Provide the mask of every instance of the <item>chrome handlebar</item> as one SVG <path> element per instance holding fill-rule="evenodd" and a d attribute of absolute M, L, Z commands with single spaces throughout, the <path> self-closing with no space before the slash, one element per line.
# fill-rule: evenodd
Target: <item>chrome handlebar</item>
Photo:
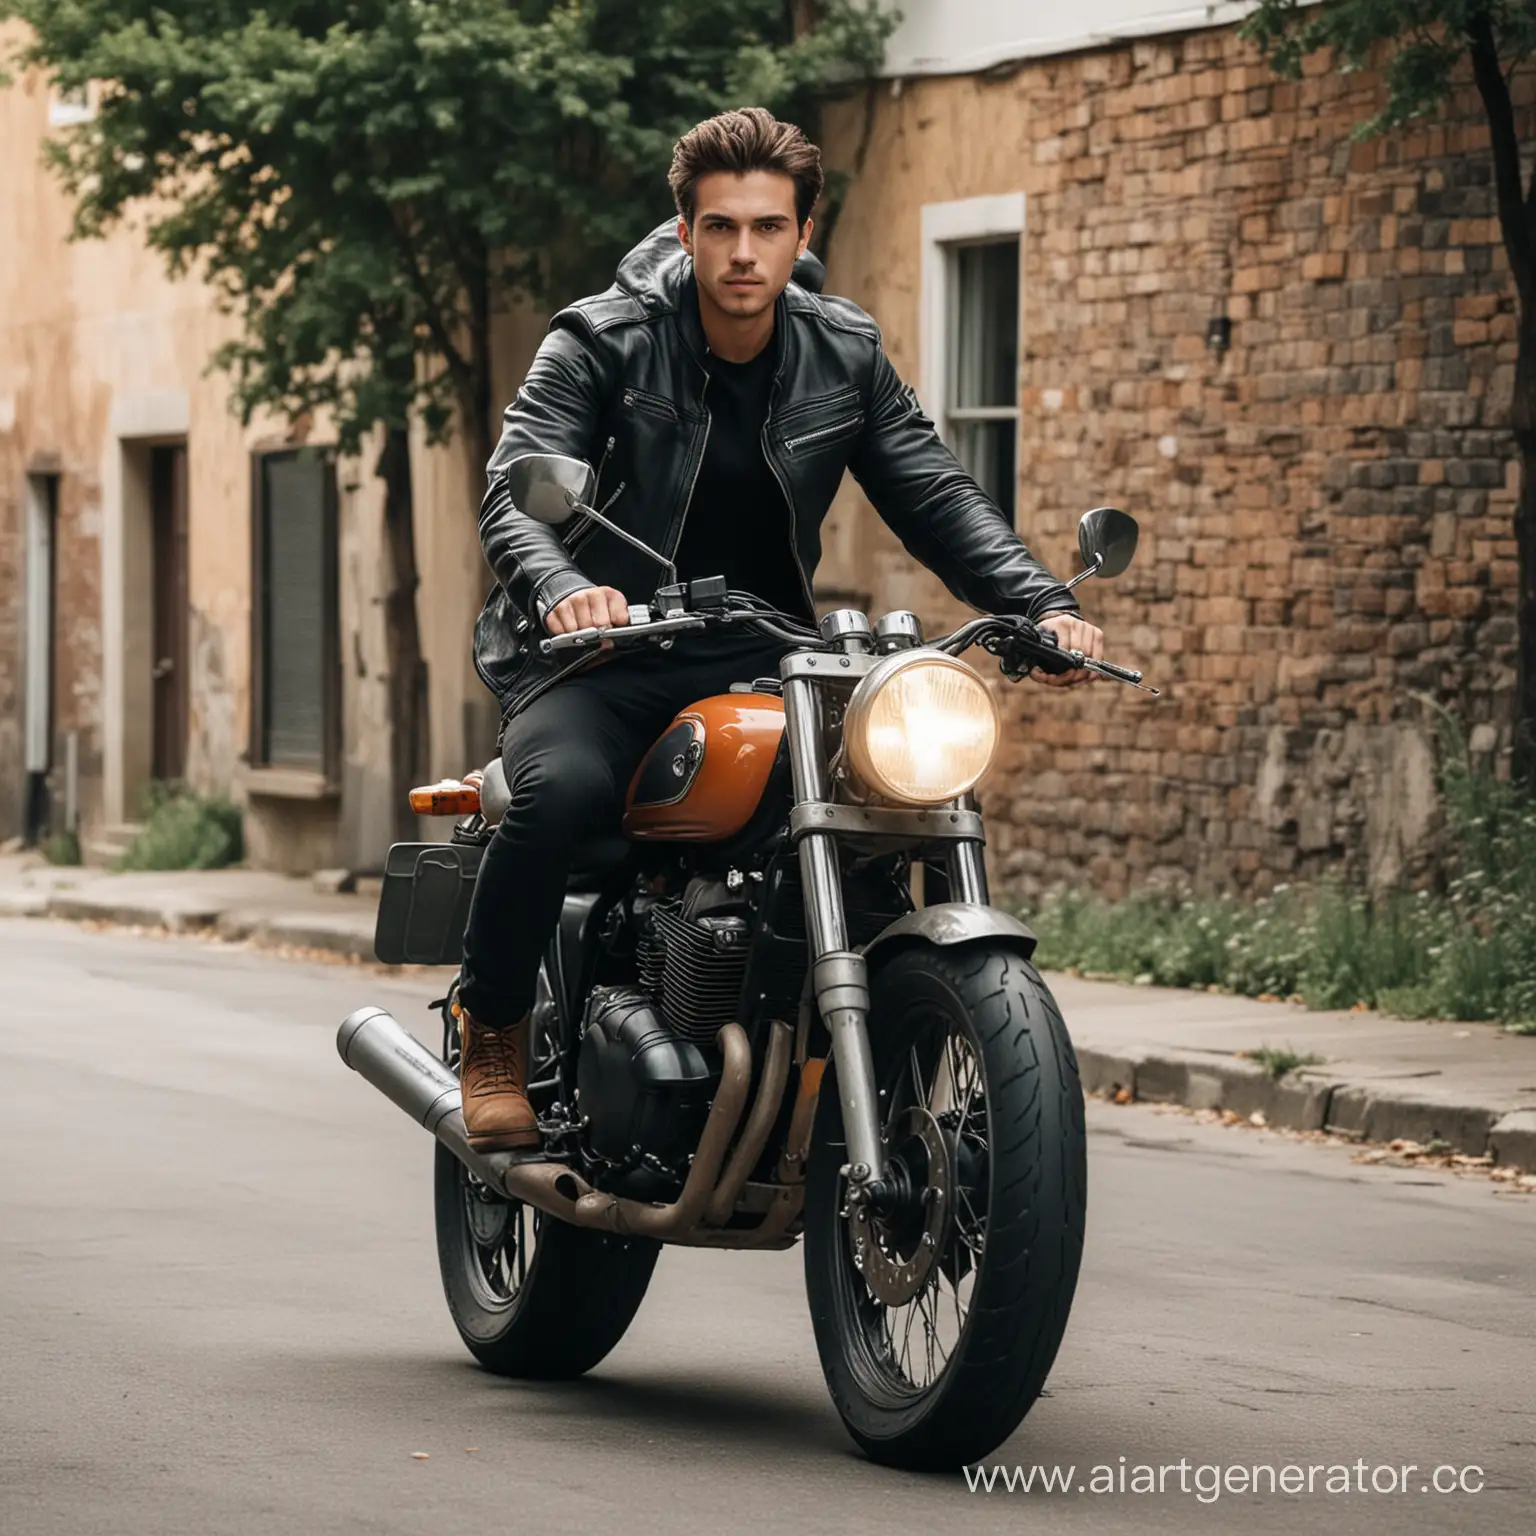
<path fill-rule="evenodd" d="M 747 627 L 796 647 L 825 648 L 818 633 L 786 616 L 737 599 L 714 609 L 657 613 L 647 604 L 631 604 L 629 625 L 589 627 L 540 639 L 539 650 L 546 656 L 603 648 L 632 649 L 652 643 L 666 648 L 680 636 L 723 627 Z M 928 643 L 931 647 L 955 656 L 976 644 L 998 657 L 1005 676 L 1016 682 L 1035 667 L 1053 674 L 1083 669 L 1156 696 L 1160 691 L 1143 683 L 1143 672 L 1091 657 L 1075 649 L 1065 649 L 1030 621 L 1017 616 L 984 616 L 966 622 L 950 634 Z"/>

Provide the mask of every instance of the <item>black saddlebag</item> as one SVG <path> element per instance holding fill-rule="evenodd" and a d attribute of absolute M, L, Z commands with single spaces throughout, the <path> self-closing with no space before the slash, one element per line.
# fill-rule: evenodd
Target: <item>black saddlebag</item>
<path fill-rule="evenodd" d="M 377 960 L 387 964 L 457 965 L 461 962 L 463 937 L 478 869 L 484 851 L 482 846 L 446 843 L 398 843 L 389 848 L 376 924 L 374 947 Z"/>

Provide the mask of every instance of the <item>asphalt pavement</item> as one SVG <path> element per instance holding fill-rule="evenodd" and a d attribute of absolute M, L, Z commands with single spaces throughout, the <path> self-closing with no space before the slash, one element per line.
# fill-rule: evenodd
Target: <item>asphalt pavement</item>
<path fill-rule="evenodd" d="M 563 1532 L 1136 1531 L 1530 1532 L 1536 1511 L 1536 1202 L 1476 1178 L 1352 1162 L 1346 1152 L 1139 1106 L 1090 1105 L 1090 1237 L 1072 1325 L 1044 1401 L 988 1465 L 1048 1469 L 1075 1490 L 1126 1480 L 1127 1492 L 970 1493 L 965 1478 L 900 1476 L 865 1464 L 845 1438 L 820 1382 L 797 1255 L 665 1253 L 639 1321 L 612 1357 L 580 1384 L 509 1383 L 478 1371 L 453 1332 L 438 1287 L 432 1232 L 429 1139 L 336 1059 L 334 1026 L 356 1004 L 379 1001 L 426 1037 L 431 982 L 178 938 L 135 937 L 11 919 L 0 933 L 0 1530 L 9 1535 L 539 1531 Z M 1290 1467 L 1349 1468 L 1350 1493 L 1324 1491 L 1335 1472 L 1314 1472 L 1312 1493 L 1231 1491 Z M 1140 1466 L 1164 1467 L 1164 1493 L 1132 1492 Z M 1481 1491 L 1420 1492 L 1438 1477 Z"/>

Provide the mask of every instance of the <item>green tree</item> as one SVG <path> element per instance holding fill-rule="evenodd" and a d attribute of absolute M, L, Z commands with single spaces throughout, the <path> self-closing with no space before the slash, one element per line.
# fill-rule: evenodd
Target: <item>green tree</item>
<path fill-rule="evenodd" d="M 1305 57 L 1326 48 L 1347 68 L 1382 65 L 1386 98 L 1378 115 L 1356 127 L 1358 137 L 1381 135 L 1437 113 L 1470 78 L 1479 94 L 1488 124 L 1497 210 L 1504 247 L 1517 296 L 1518 322 L 1517 361 L 1510 420 L 1522 463 L 1522 484 L 1514 522 L 1518 553 L 1518 649 L 1515 751 L 1516 771 L 1525 778 L 1536 778 L 1536 165 L 1522 177 L 1521 120 L 1529 129 L 1530 111 L 1516 111 L 1518 83 L 1536 53 L 1536 6 L 1529 0 L 1334 0 L 1314 7 L 1295 0 L 1262 0 L 1242 28 L 1280 74 L 1298 78 Z"/>
<path fill-rule="evenodd" d="M 244 419 L 263 409 L 294 420 L 325 410 L 346 453 L 379 431 L 392 588 L 386 600 L 396 791 L 424 769 L 425 684 L 417 621 L 409 426 L 417 418 L 435 442 L 462 431 L 471 472 L 465 516 L 478 504 L 492 434 L 492 314 L 519 296 L 548 304 L 606 284 L 617 256 L 668 212 L 664 174 L 675 137 L 698 120 L 728 106 L 758 102 L 813 126 L 817 99 L 870 73 L 892 22 L 871 0 L 744 0 L 725 8 L 713 0 L 273 0 L 259 9 L 223 0 L 0 0 L 0 13 L 30 24 L 16 61 L 49 70 L 63 89 L 92 87 L 99 103 L 94 118 L 52 140 L 47 153 L 75 201 L 76 235 L 97 237 L 130 217 L 173 272 L 201 274 L 240 321 L 238 337 L 219 352 Z"/>

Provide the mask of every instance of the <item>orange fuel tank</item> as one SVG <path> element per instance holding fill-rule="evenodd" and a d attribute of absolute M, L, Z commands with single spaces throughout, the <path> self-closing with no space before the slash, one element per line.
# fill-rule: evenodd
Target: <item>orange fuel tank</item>
<path fill-rule="evenodd" d="M 747 824 L 763 797 L 784 728 L 783 704 L 778 697 L 756 693 L 732 693 L 705 698 L 682 711 L 641 762 L 630 785 L 623 823 L 624 835 L 642 841 L 718 841 L 733 836 Z"/>

